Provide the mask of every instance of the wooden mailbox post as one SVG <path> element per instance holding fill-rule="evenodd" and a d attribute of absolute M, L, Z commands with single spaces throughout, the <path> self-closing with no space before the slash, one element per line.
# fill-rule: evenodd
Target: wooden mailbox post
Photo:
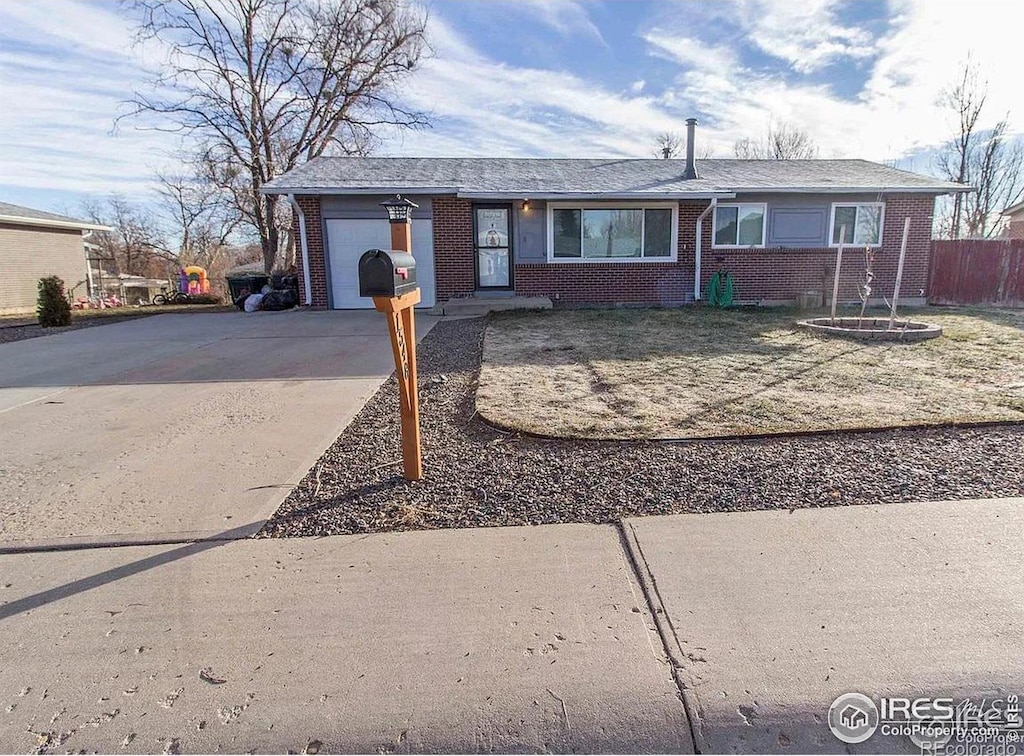
<path fill-rule="evenodd" d="M 404 479 L 411 481 L 422 480 L 423 474 L 420 434 L 414 306 L 422 300 L 419 286 L 409 286 L 415 283 L 415 263 L 408 256 L 412 254 L 411 235 L 411 210 L 418 206 L 408 200 L 396 195 L 395 199 L 381 203 L 388 211 L 390 225 L 392 253 L 375 250 L 367 251 L 360 262 L 360 286 L 362 290 L 364 261 L 371 255 L 375 255 L 376 260 L 391 280 L 392 289 L 385 294 L 372 294 L 375 310 L 386 314 L 399 388 Z"/>

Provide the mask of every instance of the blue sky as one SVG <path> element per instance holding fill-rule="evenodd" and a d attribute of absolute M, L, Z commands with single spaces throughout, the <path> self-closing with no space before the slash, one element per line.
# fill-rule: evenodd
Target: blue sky
<path fill-rule="evenodd" d="M 989 99 L 984 128 L 1008 113 L 1018 135 L 1024 127 L 1024 106 L 1019 75 L 1020 6 L 1001 0 L 972 0 L 968 14 L 963 4 L 933 0 L 717 0 L 709 3 L 696 0 L 427 0 L 432 54 L 404 88 L 407 104 L 432 113 L 432 129 L 384 135 L 379 155 L 652 156 L 657 133 L 683 130 L 685 117 L 699 118 L 697 153 L 730 158 L 736 139 L 763 134 L 770 121 L 789 121 L 811 132 L 823 156 L 894 160 L 901 166 L 927 173 L 935 147 L 948 137 L 952 123 L 934 104 L 940 88 L 955 77 L 960 62 L 971 52 L 989 83 Z M 130 123 L 113 126 L 126 98 L 161 62 L 160 46 L 133 47 L 130 21 L 116 3 L 99 0 L 3 0 L 0 13 L 0 200 L 60 211 L 74 211 L 86 199 L 116 192 L 150 198 L 154 170 L 173 170 L 177 138 Z"/>

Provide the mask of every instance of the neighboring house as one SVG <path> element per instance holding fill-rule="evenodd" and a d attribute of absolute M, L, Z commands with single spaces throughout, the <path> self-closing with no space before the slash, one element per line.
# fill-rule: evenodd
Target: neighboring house
<path fill-rule="evenodd" d="M 356 264 L 365 249 L 390 246 L 386 213 L 378 203 L 398 193 L 420 205 L 413 213 L 412 237 L 424 307 L 463 296 L 543 296 L 564 304 L 676 305 L 702 298 L 708 279 L 721 267 L 732 273 L 738 302 L 789 303 L 805 291 L 830 292 L 840 228 L 846 224 L 858 249 L 848 249 L 843 264 L 841 300 L 856 301 L 867 247 L 874 251 L 874 294 L 891 296 L 905 217 L 912 219 L 901 291 L 905 303 L 925 303 L 934 201 L 937 196 L 970 188 L 860 160 L 759 161 L 727 160 L 432 158 L 374 158 L 320 157 L 266 184 L 265 193 L 289 195 L 300 212 L 300 278 L 305 278 L 306 303 L 319 308 L 368 308 L 373 303 L 358 296 Z"/>
<path fill-rule="evenodd" d="M 55 214 L 0 202 L 0 314 L 28 313 L 35 310 L 38 291 L 37 286 L 40 278 L 55 275 L 63 279 L 70 296 L 86 295 L 88 270 L 82 232 L 96 230 L 110 230 L 108 227 Z"/>
<path fill-rule="evenodd" d="M 1017 239 L 1024 239 L 1024 200 L 1005 209 L 1002 214 L 1008 221 L 1005 233 L 1005 237 Z"/>

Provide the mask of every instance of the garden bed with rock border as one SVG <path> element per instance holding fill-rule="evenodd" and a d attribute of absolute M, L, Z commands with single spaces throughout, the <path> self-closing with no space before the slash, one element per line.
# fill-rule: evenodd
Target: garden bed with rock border
<path fill-rule="evenodd" d="M 871 341 L 884 341 L 914 343 L 936 338 L 942 336 L 942 328 L 937 325 L 909 320 L 897 321 L 891 329 L 888 319 L 848 317 L 838 318 L 821 317 L 798 321 L 798 327 L 824 335 Z"/>
<path fill-rule="evenodd" d="M 626 516 L 848 505 L 1024 495 L 1024 424 L 985 428 L 948 427 L 856 433 L 831 432 L 811 436 L 687 442 L 546 440 L 500 431 L 483 422 L 474 411 L 485 319 L 438 322 L 418 348 L 425 478 L 413 484 L 402 479 L 397 392 L 394 376 L 388 380 L 300 482 L 260 532 L 261 537 L 312 536 L 401 530 L 578 522 L 607 523 Z"/>

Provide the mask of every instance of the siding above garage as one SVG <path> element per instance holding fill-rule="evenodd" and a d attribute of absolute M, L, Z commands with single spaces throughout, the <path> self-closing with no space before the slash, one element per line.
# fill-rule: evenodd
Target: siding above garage
<path fill-rule="evenodd" d="M 324 219 L 366 219 L 370 220 L 387 218 L 386 209 L 379 203 L 394 198 L 394 194 L 384 194 L 380 195 L 326 195 L 321 197 L 321 212 Z M 432 206 L 431 197 L 422 195 L 410 195 L 405 197 L 419 206 L 412 213 L 413 223 L 420 219 L 430 219 L 432 215 Z"/>

